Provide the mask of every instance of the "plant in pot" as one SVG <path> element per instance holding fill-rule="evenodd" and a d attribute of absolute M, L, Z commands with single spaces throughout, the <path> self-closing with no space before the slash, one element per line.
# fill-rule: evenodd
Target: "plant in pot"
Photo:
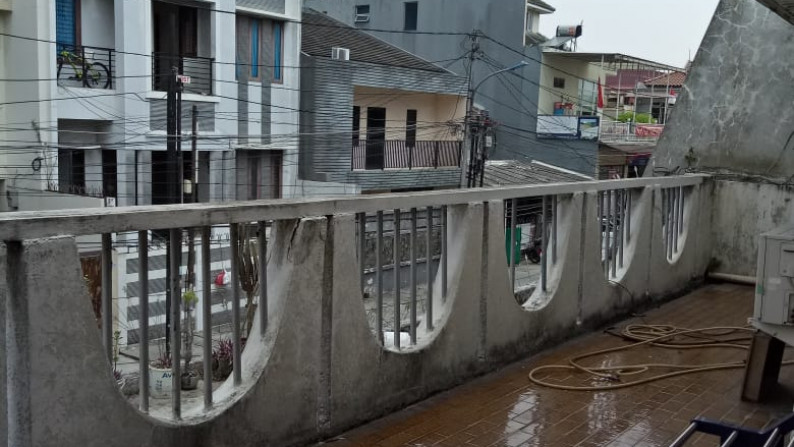
<path fill-rule="evenodd" d="M 183 306 L 185 317 L 185 328 L 183 338 L 184 350 L 183 355 L 184 363 L 183 372 L 181 378 L 181 386 L 183 390 L 193 390 L 197 388 L 199 377 L 197 373 L 191 369 L 190 365 L 193 355 L 192 348 L 193 346 L 194 332 L 193 309 L 198 301 L 198 295 L 191 289 L 183 293 Z"/>
<path fill-rule="evenodd" d="M 172 357 L 166 353 L 161 353 L 161 355 L 150 363 L 149 373 L 150 395 L 155 398 L 163 398 L 170 397 L 173 388 Z"/>
<path fill-rule="evenodd" d="M 227 339 L 223 339 L 219 341 L 217 348 L 212 351 L 212 379 L 218 381 L 224 380 L 232 373 L 233 359 L 233 345 L 232 340 Z"/>

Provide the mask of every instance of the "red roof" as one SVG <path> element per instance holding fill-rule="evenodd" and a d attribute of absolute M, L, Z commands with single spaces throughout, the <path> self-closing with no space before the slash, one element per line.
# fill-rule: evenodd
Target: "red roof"
<path fill-rule="evenodd" d="M 683 86 L 686 80 L 687 73 L 683 72 L 674 72 L 672 73 L 663 75 L 651 78 L 644 81 L 644 84 L 649 87 L 652 86 L 665 86 L 678 87 Z"/>

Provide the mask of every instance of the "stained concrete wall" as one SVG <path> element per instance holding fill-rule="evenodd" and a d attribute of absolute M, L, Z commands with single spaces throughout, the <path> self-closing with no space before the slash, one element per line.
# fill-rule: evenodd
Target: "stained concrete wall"
<path fill-rule="evenodd" d="M 299 445 L 336 433 L 398 409 L 578 333 L 592 326 L 691 287 L 707 264 L 709 216 L 701 185 L 687 187 L 688 203 L 685 213 L 686 230 L 679 253 L 669 262 L 661 246 L 659 192 L 655 186 L 633 192 L 632 235 L 627 241 L 626 263 L 615 283 L 606 281 L 600 261 L 599 228 L 594 190 L 560 195 L 558 256 L 549 269 L 549 292 L 536 291 L 525 306 L 517 303 L 508 281 L 504 248 L 503 199 L 449 206 L 449 293 L 444 302 L 439 278 L 434 282 L 434 331 L 420 328 L 418 345 L 398 352 L 380 347 L 368 324 L 360 292 L 356 255 L 356 223 L 353 214 L 277 222 L 272 234 L 268 270 L 269 317 L 267 331 L 261 336 L 257 317 L 242 358 L 242 385 L 236 388 L 227 380 L 216 392 L 213 411 L 186 407 L 181 421 L 168 421 L 167 414 L 141 415 L 117 391 L 102 349 L 80 272 L 73 238 L 44 239 L 16 244 L 7 258 L 13 272 L 5 322 L 12 328 L 6 341 L 10 387 L 0 388 L 0 401 L 9 400 L 9 445 L 24 447 L 30 445 L 225 447 L 248 445 Z"/>
<path fill-rule="evenodd" d="M 722 273 L 755 276 L 758 236 L 763 232 L 790 222 L 792 193 L 787 181 L 794 170 L 794 135 L 791 123 L 794 118 L 794 91 L 791 87 L 791 74 L 794 69 L 794 26 L 754 0 L 722 0 L 709 27 L 678 102 L 654 155 L 653 165 L 657 173 L 686 170 L 716 174 L 713 189 L 708 192 L 712 211 L 713 269 Z"/>

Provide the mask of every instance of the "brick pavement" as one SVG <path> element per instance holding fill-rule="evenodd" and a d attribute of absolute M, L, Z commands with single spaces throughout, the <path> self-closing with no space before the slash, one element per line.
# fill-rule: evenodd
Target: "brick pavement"
<path fill-rule="evenodd" d="M 550 364 L 563 364 L 573 355 L 619 345 L 620 339 L 597 331 L 545 352 L 357 429 L 324 443 L 333 447 L 354 446 L 392 447 L 403 446 L 666 446 L 698 415 L 760 429 L 792 409 L 794 390 L 794 367 L 783 368 L 777 401 L 758 405 L 743 402 L 739 399 L 743 370 L 733 370 L 708 372 L 674 378 L 622 390 L 599 392 L 563 391 L 540 387 L 530 383 L 526 376 L 533 367 Z M 730 285 L 711 285 L 623 323 L 671 324 L 681 327 L 744 326 L 752 312 L 753 288 Z M 615 355 L 589 365 L 659 362 L 694 363 L 744 360 L 746 352 L 726 349 L 692 350 L 665 350 L 649 347 Z M 559 383 L 582 385 L 595 382 L 580 375 L 564 373 L 548 377 Z M 687 446 L 718 446 L 717 438 L 697 435 Z"/>

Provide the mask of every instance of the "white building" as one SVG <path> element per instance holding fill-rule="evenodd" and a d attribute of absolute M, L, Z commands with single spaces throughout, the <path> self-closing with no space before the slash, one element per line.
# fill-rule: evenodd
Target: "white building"
<path fill-rule="evenodd" d="M 194 167 L 190 155 L 191 116 L 194 105 L 198 115 L 198 197 L 202 201 L 290 197 L 296 192 L 299 92 L 300 0 L 226 0 L 204 1 L 158 0 L 19 0 L 0 4 L 0 29 L 11 36 L 0 37 L 0 73 L 3 79 L 24 81 L 0 83 L 0 119 L 4 123 L 0 140 L 0 174 L 17 202 L 23 202 L 35 191 L 46 191 L 50 197 L 62 193 L 116 198 L 119 205 L 159 204 L 174 201 L 166 192 L 166 184 L 178 173 L 170 172 L 166 164 L 166 92 L 173 65 L 192 80 L 184 88 L 181 123 L 185 178 Z"/>

